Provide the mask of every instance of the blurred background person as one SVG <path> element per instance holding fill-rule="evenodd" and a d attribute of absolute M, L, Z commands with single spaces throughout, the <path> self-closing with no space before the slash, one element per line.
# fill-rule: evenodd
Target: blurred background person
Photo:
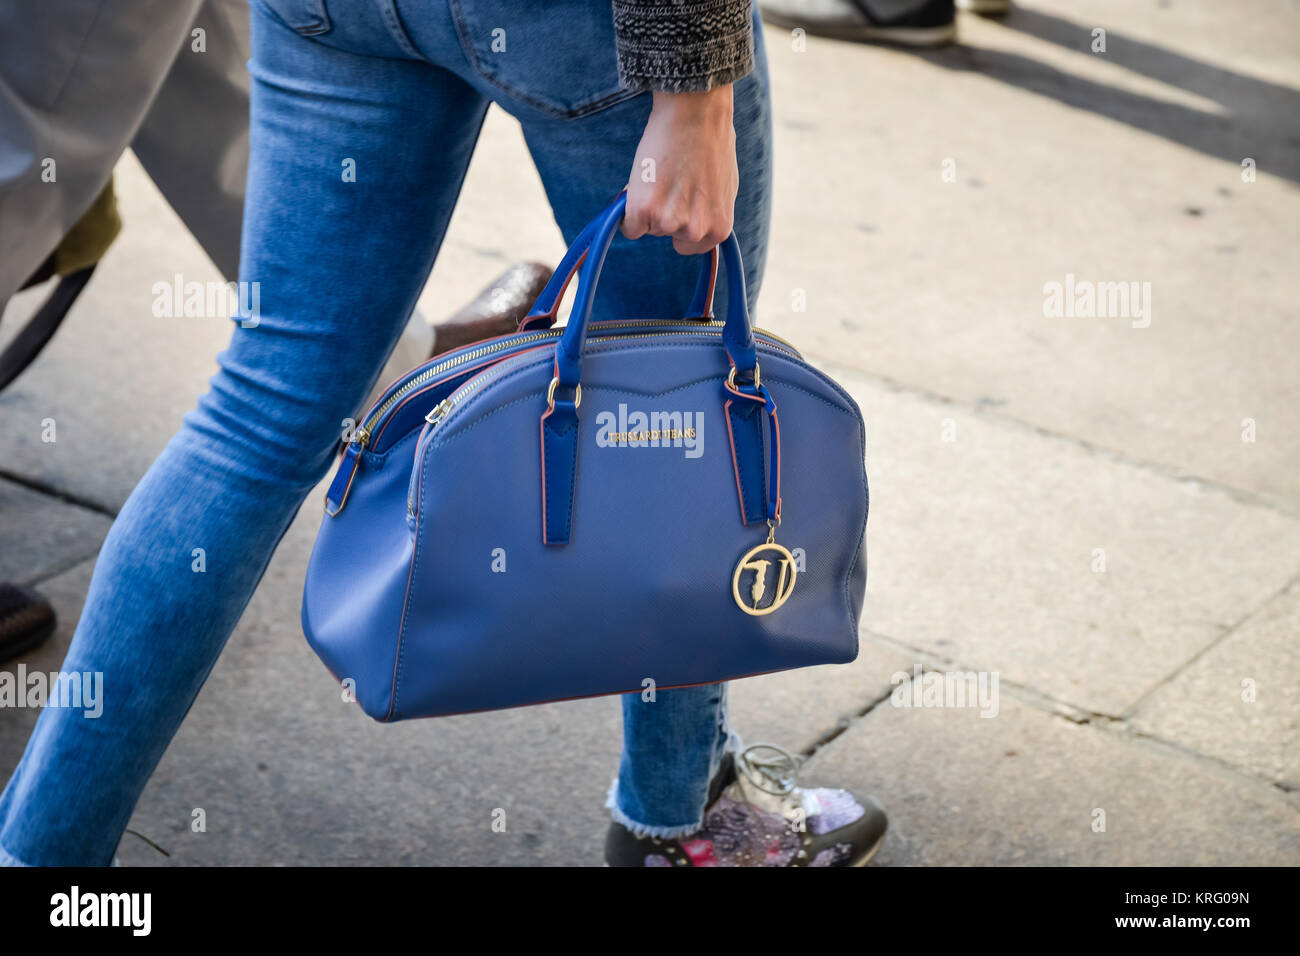
<path fill-rule="evenodd" d="M 792 29 L 803 29 L 810 34 L 846 40 L 887 43 L 903 46 L 927 47 L 953 43 L 957 38 L 956 10 L 960 9 L 987 15 L 1005 14 L 1010 7 L 1010 0 L 941 0 L 759 0 L 763 18 L 771 24 Z"/>

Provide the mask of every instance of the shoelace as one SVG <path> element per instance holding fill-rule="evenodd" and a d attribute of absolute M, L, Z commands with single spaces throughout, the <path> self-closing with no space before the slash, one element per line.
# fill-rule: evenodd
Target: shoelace
<path fill-rule="evenodd" d="M 734 754 L 734 761 L 737 772 L 756 788 L 777 797 L 790 797 L 796 789 L 796 779 L 800 763 L 799 759 L 780 746 L 766 743 L 755 743 Z"/>

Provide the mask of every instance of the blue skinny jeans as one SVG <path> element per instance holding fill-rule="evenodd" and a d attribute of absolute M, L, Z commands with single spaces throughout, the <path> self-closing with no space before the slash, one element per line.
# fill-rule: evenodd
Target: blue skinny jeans
<path fill-rule="evenodd" d="M 127 500 L 102 548 L 63 672 L 103 672 L 104 704 L 98 719 L 71 708 L 46 708 L 0 801 L 0 862 L 35 865 L 109 864 L 141 792 L 195 699 L 303 500 L 330 469 L 343 421 L 358 412 L 413 310 L 448 226 L 488 105 L 494 101 L 519 121 L 560 230 L 568 242 L 626 183 L 652 98 L 620 89 L 608 0 L 566 0 L 533 5 L 511 0 L 252 0 L 251 148 L 239 279 L 261 284 L 258 321 L 235 324 L 210 387 Z M 719 684 L 659 692 L 654 704 L 623 696 L 624 748 L 608 804 L 615 819 L 646 835 L 673 836 L 699 828 L 709 781 L 727 745 L 726 686 Z M 757 67 L 735 87 L 735 123 L 741 182 L 735 219 L 753 308 L 763 269 L 770 205 L 770 114 L 766 63 L 755 5 Z M 676 256 L 668 239 L 620 240 L 612 248 L 598 293 L 597 317 L 680 317 L 686 310 L 700 258 Z M 205 549 L 205 573 L 192 571 L 194 548 Z M 502 243 L 508 243 L 510 214 L 501 211 Z"/>

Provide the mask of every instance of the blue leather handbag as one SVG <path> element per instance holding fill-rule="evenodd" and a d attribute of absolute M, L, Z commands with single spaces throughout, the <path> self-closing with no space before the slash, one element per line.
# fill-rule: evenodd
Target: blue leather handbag
<path fill-rule="evenodd" d="M 868 509 L 863 420 L 853 398 L 782 339 L 749 326 L 739 250 L 734 235 L 719 247 L 728 278 L 725 323 L 710 320 L 719 249 L 701 275 L 687 320 L 590 321 L 596 283 L 626 203 L 621 195 L 574 243 L 518 332 L 451 351 L 414 369 L 387 389 L 357 427 L 330 487 L 305 583 L 301 622 L 310 645 L 372 718 L 388 721 L 503 708 L 565 699 L 678 687 L 854 659 L 865 584 L 864 532 Z M 564 290 L 579 268 L 579 284 L 568 325 L 553 327 Z"/>

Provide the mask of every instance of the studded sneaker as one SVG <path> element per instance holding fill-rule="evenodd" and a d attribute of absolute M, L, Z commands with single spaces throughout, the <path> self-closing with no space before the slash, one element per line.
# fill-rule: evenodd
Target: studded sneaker
<path fill-rule="evenodd" d="M 726 754 L 711 784 L 702 827 L 693 834 L 675 838 L 637 837 L 621 824 L 612 821 L 606 838 L 605 857 L 608 866 L 797 866 L 864 866 L 882 844 L 888 823 L 883 809 L 868 797 L 859 801 L 842 789 L 802 789 L 795 784 L 798 761 L 788 751 L 771 744 L 754 744 L 735 754 Z"/>

